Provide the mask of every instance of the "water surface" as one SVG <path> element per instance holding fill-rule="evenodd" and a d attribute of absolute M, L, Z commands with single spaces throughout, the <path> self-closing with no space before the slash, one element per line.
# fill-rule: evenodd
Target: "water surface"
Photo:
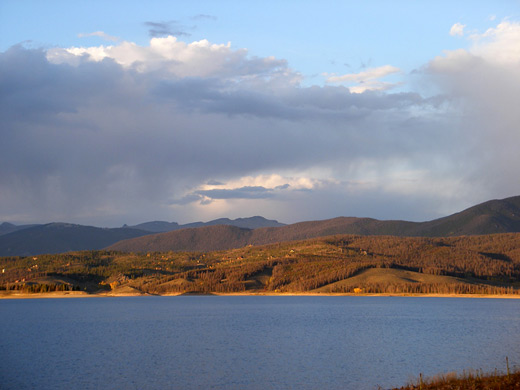
<path fill-rule="evenodd" d="M 403 385 L 421 372 L 428 375 L 474 368 L 505 370 L 505 356 L 509 357 L 510 365 L 520 365 L 520 300 L 392 297 L 341 297 L 186 296 L 182 297 L 141 297 L 5 300 L 0 301 L 0 376 L 2 389 L 231 389 L 375 389 L 379 385 L 385 388 Z"/>

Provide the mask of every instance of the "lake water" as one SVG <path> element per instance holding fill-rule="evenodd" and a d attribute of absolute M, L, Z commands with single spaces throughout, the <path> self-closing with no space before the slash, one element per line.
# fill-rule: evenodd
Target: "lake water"
<path fill-rule="evenodd" d="M 505 357 L 509 356 L 510 366 L 520 365 L 520 300 L 386 297 L 344 297 L 185 296 L 181 297 L 143 297 L 6 300 L 0 301 L 0 388 L 6 389 L 250 389 L 376 389 L 402 385 L 422 372 L 427 375 L 469 369 L 506 370 Z"/>

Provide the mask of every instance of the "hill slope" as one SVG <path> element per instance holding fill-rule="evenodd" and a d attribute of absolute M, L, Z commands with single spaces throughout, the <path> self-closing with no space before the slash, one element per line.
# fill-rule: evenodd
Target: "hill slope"
<path fill-rule="evenodd" d="M 175 231 L 144 236 L 133 239 L 129 239 L 118 242 L 109 246 L 109 250 L 115 250 L 128 252 L 167 251 L 173 250 L 178 251 L 204 251 L 230 249 L 245 246 L 250 242 L 254 230 L 225 225 L 217 225 L 198 228 L 188 228 Z"/>
<path fill-rule="evenodd" d="M 62 223 L 49 223 L 51 224 L 39 225 L 5 234 L 0 236 L 0 256 L 29 256 L 47 253 L 56 253 L 80 250 L 89 250 L 100 249 L 124 239 L 137 237 L 150 233 L 134 229 L 121 228 L 109 229 Z"/>
<path fill-rule="evenodd" d="M 413 236 L 446 236 L 477 235 L 516 232 L 520 232 L 520 196 L 516 196 L 500 200 L 493 200 L 482 203 L 450 216 L 431 221 L 418 224 L 415 229 L 412 229 Z"/>
<path fill-rule="evenodd" d="M 398 293 L 489 294 L 520 293 L 520 232 L 494 235 L 434 238 L 414 237 L 338 235 L 319 238 L 212 252 L 176 252 L 126 253 L 110 251 L 89 251 L 21 258 L 0 258 L 0 269 L 6 270 L 0 274 L 0 290 L 19 290 L 31 292 L 78 289 L 95 292 L 164 294 L 177 293 L 257 292 L 272 293 L 324 292 L 337 293 Z M 219 227 L 233 233 L 234 227 Z"/>
<path fill-rule="evenodd" d="M 499 200 L 494 200 L 483 203 L 447 217 L 421 223 L 402 221 L 383 221 L 367 218 L 341 217 L 327 220 L 303 222 L 285 226 L 260 228 L 252 230 L 227 227 L 204 227 L 203 230 L 187 229 L 152 235 L 133 240 L 127 240 L 111 245 L 109 249 L 125 251 L 166 251 L 170 250 L 179 251 L 204 251 L 237 248 L 248 244 L 261 245 L 285 241 L 300 240 L 317 237 L 339 234 L 377 235 L 440 237 L 489 234 L 511 232 L 520 232 L 520 196 Z"/>

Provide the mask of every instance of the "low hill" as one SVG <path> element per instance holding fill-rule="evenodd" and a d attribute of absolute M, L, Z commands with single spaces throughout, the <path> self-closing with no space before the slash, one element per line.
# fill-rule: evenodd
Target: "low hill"
<path fill-rule="evenodd" d="M 142 236 L 150 233 L 134 229 L 120 228 L 109 229 L 63 223 L 49 223 L 51 224 L 39 225 L 16 231 L 0 236 L 0 256 L 30 256 L 45 253 L 56 253 L 81 250 L 91 250 L 100 249 L 124 239 Z"/>
<path fill-rule="evenodd" d="M 127 240 L 111 245 L 109 249 L 125 251 L 181 251 L 200 250 L 204 251 L 235 248 L 250 244 L 259 245 L 339 234 L 377 235 L 437 237 L 491 234 L 510 232 L 520 232 L 520 196 L 499 200 L 495 200 L 486 202 L 450 216 L 422 223 L 402 221 L 382 221 L 368 218 L 340 217 L 328 220 L 303 222 L 279 227 L 272 227 L 260 228 L 252 230 L 228 227 L 205 227 L 201 230 L 187 229 L 152 235 L 133 240 Z"/>
<path fill-rule="evenodd" d="M 208 226 L 223 225 L 235 226 L 241 228 L 254 229 L 262 227 L 278 227 L 286 225 L 275 220 L 269 220 L 260 216 L 253 216 L 255 217 L 244 218 L 240 218 L 232 220 L 228 218 L 222 218 L 206 222 L 195 222 L 182 225 L 175 222 L 155 221 L 138 224 L 130 227 L 136 229 L 143 230 L 155 233 L 165 232 L 189 228 L 195 228 Z"/>
<path fill-rule="evenodd" d="M 470 282 L 466 279 L 451 276 L 437 275 L 433 275 L 400 269 L 388 268 L 369 268 L 352 277 L 320 287 L 313 291 L 318 292 L 329 293 L 339 291 L 351 291 L 355 288 L 360 288 L 360 286 L 374 286 L 379 285 L 401 287 L 415 284 L 419 285 L 422 284 L 439 285 L 443 284 L 458 285 L 463 285 Z"/>

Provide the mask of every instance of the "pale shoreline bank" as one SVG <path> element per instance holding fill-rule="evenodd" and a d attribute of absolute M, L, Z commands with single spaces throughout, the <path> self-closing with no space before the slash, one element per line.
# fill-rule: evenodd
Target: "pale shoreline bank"
<path fill-rule="evenodd" d="M 41 299 L 64 298 L 94 298 L 117 297 L 154 296 L 176 297 L 177 296 L 297 296 L 330 297 L 350 296 L 355 297 L 406 297 L 429 298 L 475 298 L 498 299 L 520 299 L 520 294 L 423 294 L 395 293 L 375 293 L 371 294 L 355 293 L 315 293 L 311 292 L 293 293 L 250 292 L 240 293 L 203 293 L 199 294 L 193 293 L 176 293 L 156 295 L 149 294 L 127 293 L 108 292 L 104 293 L 95 293 L 91 294 L 80 291 L 73 291 L 69 292 L 26 293 L 8 292 L 0 292 L 0 299 Z"/>

